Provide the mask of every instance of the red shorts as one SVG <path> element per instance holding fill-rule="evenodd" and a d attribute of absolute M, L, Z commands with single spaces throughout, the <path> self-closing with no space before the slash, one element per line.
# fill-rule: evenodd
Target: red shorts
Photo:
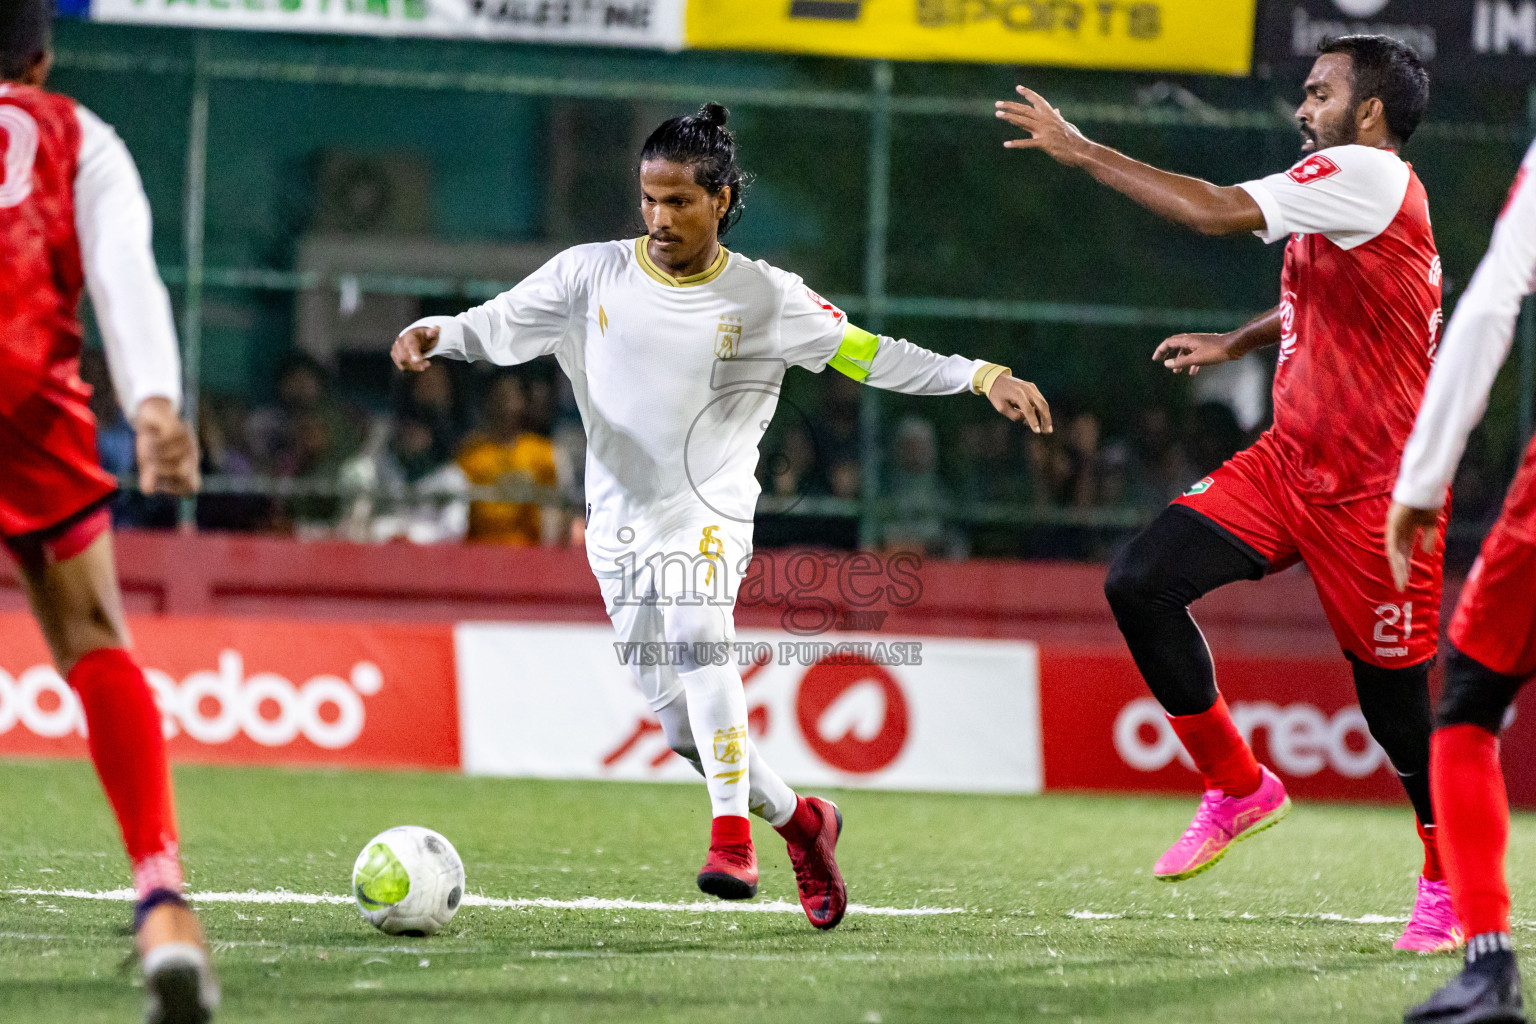
<path fill-rule="evenodd" d="M 1385 522 L 1390 503 L 1389 493 L 1332 504 L 1308 504 L 1289 482 L 1282 463 L 1266 435 L 1174 502 L 1201 514 L 1267 561 L 1270 574 L 1303 561 L 1311 572 L 1324 610 L 1342 649 L 1365 663 L 1386 668 L 1413 666 L 1434 657 L 1438 647 L 1445 522 L 1448 514 L 1442 516 L 1440 539 L 1432 555 L 1415 549 L 1409 587 L 1400 593 L 1394 585 L 1385 551 Z"/>
<path fill-rule="evenodd" d="M 11 415 L 0 417 L 0 539 L 20 559 L 30 561 L 40 554 L 55 562 L 66 547 L 75 555 L 106 528 L 102 518 L 92 515 L 104 506 L 116 489 L 116 480 L 101 468 L 97 454 L 95 421 L 84 399 L 74 393 L 50 388 L 21 403 Z M 96 531 L 82 542 L 81 527 Z"/>
<path fill-rule="evenodd" d="M 1494 672 L 1521 678 L 1536 676 L 1536 441 L 1532 442 L 1507 496 L 1502 514 L 1485 542 L 1469 576 L 1450 624 L 1450 639 L 1457 648 Z"/>

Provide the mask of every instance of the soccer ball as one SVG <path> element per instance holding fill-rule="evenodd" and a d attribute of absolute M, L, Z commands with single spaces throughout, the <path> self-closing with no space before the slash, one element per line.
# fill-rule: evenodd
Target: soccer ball
<path fill-rule="evenodd" d="M 356 859 L 353 871 L 353 891 L 362 916 L 382 932 L 394 935 L 432 935 L 453 919 L 463 896 L 465 881 L 463 863 L 453 846 L 440 833 L 418 826 L 400 826 L 388 830 L 371 839 Z"/>

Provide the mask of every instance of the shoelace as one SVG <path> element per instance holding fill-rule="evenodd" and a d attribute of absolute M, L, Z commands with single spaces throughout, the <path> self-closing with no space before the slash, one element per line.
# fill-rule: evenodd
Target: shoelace
<path fill-rule="evenodd" d="M 1216 809 L 1225 797 L 1220 791 L 1211 790 L 1204 793 L 1201 803 L 1191 823 L 1184 834 L 1184 839 L 1192 839 L 1200 833 L 1202 825 L 1222 831 L 1226 831 L 1215 818 Z"/>

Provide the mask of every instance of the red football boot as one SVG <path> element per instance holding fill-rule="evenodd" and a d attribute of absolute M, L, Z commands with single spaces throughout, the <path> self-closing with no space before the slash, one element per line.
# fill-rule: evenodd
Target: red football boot
<path fill-rule="evenodd" d="M 822 798 L 800 797 L 791 820 L 776 830 L 787 842 L 789 856 L 795 872 L 801 905 L 811 924 L 818 929 L 829 930 L 839 925 L 848 907 L 846 886 L 836 863 L 834 853 L 843 825 L 842 815 L 836 805 Z"/>
<path fill-rule="evenodd" d="M 725 900 L 744 900 L 756 896 L 759 876 L 748 818 L 741 816 L 721 816 L 713 819 L 711 844 L 707 858 L 697 878 L 697 884 L 701 891 Z"/>

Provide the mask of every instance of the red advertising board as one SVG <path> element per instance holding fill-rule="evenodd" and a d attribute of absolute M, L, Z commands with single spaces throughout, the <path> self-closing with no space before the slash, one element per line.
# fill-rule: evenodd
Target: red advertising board
<path fill-rule="evenodd" d="M 1240 730 L 1247 736 L 1260 760 L 1280 775 L 1292 795 L 1309 798 L 1398 802 L 1405 798 L 1391 763 L 1370 737 L 1355 697 L 1349 664 L 1343 659 L 1217 656 L 1218 679 Z M 1201 783 L 1127 653 L 1043 647 L 1040 655 L 1042 738 L 1046 789 L 1196 793 Z M 1518 806 L 1536 807 L 1536 713 L 1517 717 L 1500 739 L 1510 799 Z"/>
<path fill-rule="evenodd" d="M 1221 657 L 1217 661 L 1220 684 L 1239 729 L 1249 738 L 1259 759 L 1278 773 L 1292 795 L 1327 799 L 1398 800 L 1404 798 L 1394 770 L 1380 748 L 1371 740 L 1355 698 L 1349 666 L 1344 659 Z M 1156 701 L 1152 698 L 1129 655 L 1123 652 L 1077 651 L 1048 647 L 1041 650 L 1041 715 L 1046 788 L 1197 793 L 1201 784 Z"/>
<path fill-rule="evenodd" d="M 159 703 L 172 759 L 191 762 L 459 769 L 460 762 L 456 674 L 451 626 L 421 627 L 374 624 L 316 624 L 245 619 L 148 618 L 132 623 L 135 651 Z M 55 672 L 34 623 L 25 615 L 0 613 L 0 756 L 86 756 L 85 726 L 77 699 Z"/>

